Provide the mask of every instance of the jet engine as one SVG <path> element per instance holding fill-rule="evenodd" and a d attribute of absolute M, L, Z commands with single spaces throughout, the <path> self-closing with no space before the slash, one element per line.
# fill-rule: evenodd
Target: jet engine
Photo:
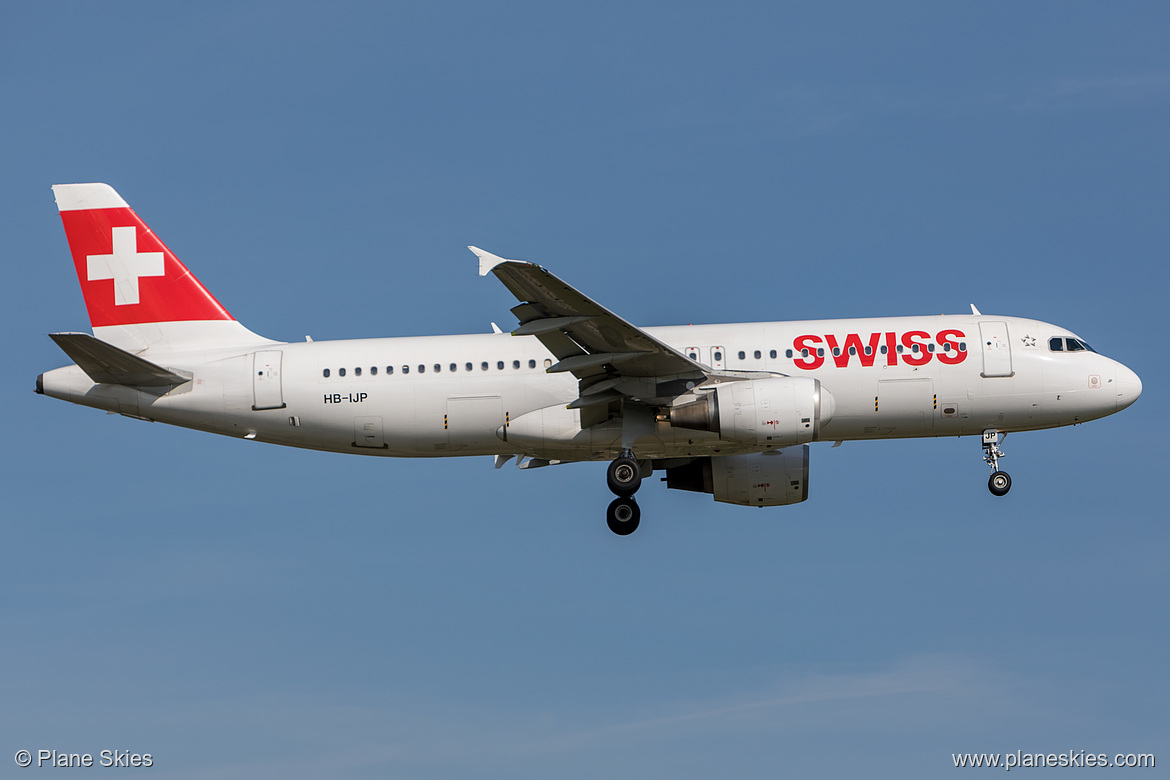
<path fill-rule="evenodd" d="M 778 506 L 802 502 L 808 498 L 808 473 L 809 445 L 799 445 L 762 453 L 697 458 L 685 464 L 666 468 L 667 488 L 711 493 L 716 501 L 747 506 Z"/>
<path fill-rule="evenodd" d="M 801 377 L 778 377 L 770 379 L 738 381 L 719 385 L 700 400 L 673 407 L 670 411 L 670 424 L 675 427 L 716 433 L 725 441 L 751 445 L 767 450 L 817 440 L 822 425 L 831 419 L 834 407 L 832 395 L 816 379 Z"/>

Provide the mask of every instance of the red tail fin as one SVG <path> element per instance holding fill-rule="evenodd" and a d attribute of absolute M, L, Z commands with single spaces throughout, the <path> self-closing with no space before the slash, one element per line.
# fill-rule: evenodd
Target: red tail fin
<path fill-rule="evenodd" d="M 95 183 L 58 185 L 53 188 L 93 327 L 176 321 L 207 320 L 229 320 L 233 318 L 109 185 Z"/>
<path fill-rule="evenodd" d="M 268 342 L 243 328 L 109 185 L 100 183 L 54 185 L 53 189 L 95 335 L 134 350 L 166 346 L 172 349 L 193 348 L 225 342 Z M 162 327 L 166 323 L 189 323 L 183 327 Z"/>

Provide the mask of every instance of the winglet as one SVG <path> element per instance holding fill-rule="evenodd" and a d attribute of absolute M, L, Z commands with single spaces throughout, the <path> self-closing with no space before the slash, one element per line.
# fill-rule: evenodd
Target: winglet
<path fill-rule="evenodd" d="M 980 316 L 982 316 L 980 311 L 976 308 L 977 307 L 973 304 L 974 303 L 970 304 L 971 310 L 973 315 Z"/>
<path fill-rule="evenodd" d="M 480 261 L 479 266 L 479 276 L 485 276 L 495 267 L 500 264 L 508 261 L 491 253 L 474 246 L 469 246 L 468 249 L 478 256 Z"/>

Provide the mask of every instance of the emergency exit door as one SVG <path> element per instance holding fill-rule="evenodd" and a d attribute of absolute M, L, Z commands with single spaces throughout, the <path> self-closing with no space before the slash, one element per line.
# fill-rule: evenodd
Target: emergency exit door
<path fill-rule="evenodd" d="M 710 367 L 717 370 L 722 370 L 725 365 L 725 349 L 721 346 L 701 347 L 695 346 L 688 346 L 683 351 L 687 357 L 700 363 L 705 363 Z"/>
<path fill-rule="evenodd" d="M 285 407 L 283 400 L 281 374 L 282 352 L 277 350 L 271 351 L 259 351 L 254 354 L 253 379 L 254 399 L 253 410 L 281 409 Z"/>

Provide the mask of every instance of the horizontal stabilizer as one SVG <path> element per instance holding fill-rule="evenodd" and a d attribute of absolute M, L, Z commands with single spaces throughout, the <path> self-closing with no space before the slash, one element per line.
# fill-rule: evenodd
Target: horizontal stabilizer
<path fill-rule="evenodd" d="M 94 382 L 135 386 L 161 386 L 182 384 L 190 380 L 190 376 L 182 376 L 85 333 L 54 333 L 49 336 Z"/>

